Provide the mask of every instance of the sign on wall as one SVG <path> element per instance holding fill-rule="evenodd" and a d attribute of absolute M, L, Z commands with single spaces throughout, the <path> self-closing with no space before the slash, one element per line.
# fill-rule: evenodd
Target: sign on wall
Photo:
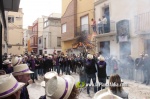
<path fill-rule="evenodd" d="M 129 30 L 129 20 L 122 20 L 118 22 L 117 23 L 117 42 L 125 42 L 129 41 L 129 33 L 130 35 Z"/>

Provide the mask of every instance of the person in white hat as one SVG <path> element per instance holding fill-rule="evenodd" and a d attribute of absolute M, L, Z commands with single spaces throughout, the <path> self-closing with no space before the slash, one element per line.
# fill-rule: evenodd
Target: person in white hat
<path fill-rule="evenodd" d="M 49 71 L 51 72 L 47 72 L 44 76 L 44 81 L 41 82 L 41 86 L 45 88 L 45 83 L 50 79 L 55 76 L 58 76 L 57 72 L 53 71 Z"/>
<path fill-rule="evenodd" d="M 15 66 L 21 63 L 22 62 L 22 58 L 17 57 L 13 57 L 11 61 L 13 66 Z"/>
<path fill-rule="evenodd" d="M 79 93 L 79 92 L 75 85 L 75 80 L 72 76 L 68 75 L 63 75 L 65 76 L 54 76 L 50 79 L 47 81 L 45 88 L 46 95 L 46 99 L 77 99 L 77 97 Z"/>
<path fill-rule="evenodd" d="M 40 85 L 45 88 L 45 84 L 46 84 L 48 80 L 55 76 L 58 76 L 57 72 L 53 71 L 49 72 L 47 72 L 44 76 L 44 81 L 41 82 Z M 46 99 L 46 95 L 42 96 L 38 99 Z"/>
<path fill-rule="evenodd" d="M 29 94 L 28 93 L 27 86 L 29 85 L 28 81 L 30 80 L 30 74 L 34 73 L 29 69 L 29 68 L 27 64 L 21 64 L 13 67 L 14 71 L 13 74 L 18 81 L 21 82 L 25 83 L 26 85 L 26 87 L 25 85 L 21 91 L 21 96 L 20 94 L 21 99 L 29 99 Z"/>
<path fill-rule="evenodd" d="M 3 67 L 4 71 L 8 74 L 13 72 L 13 69 L 11 61 L 7 60 L 6 59 L 3 63 Z"/>
<path fill-rule="evenodd" d="M 90 83 L 91 79 L 92 79 L 94 86 L 94 93 L 98 92 L 97 91 L 96 80 L 96 73 L 97 71 L 95 65 L 96 63 L 94 59 L 93 60 L 93 55 L 89 54 L 88 53 L 87 58 L 84 62 L 85 71 L 87 75 L 87 79 L 86 77 L 87 81 L 86 79 L 87 87 L 87 93 L 90 97 Z"/>
<path fill-rule="evenodd" d="M 100 84 L 105 84 L 106 82 L 107 75 L 106 72 L 106 64 L 105 59 L 101 54 L 99 58 L 98 56 L 98 60 L 96 64 L 98 73 L 97 73 L 99 84 L 98 90 L 104 89 L 105 87 Z"/>
<path fill-rule="evenodd" d="M 25 84 L 25 83 L 18 82 L 14 77 L 12 74 L 8 74 L 4 75 L 1 75 L 0 78 L 0 98 L 7 99 L 23 99 L 21 98 L 20 97 L 20 91 Z"/>

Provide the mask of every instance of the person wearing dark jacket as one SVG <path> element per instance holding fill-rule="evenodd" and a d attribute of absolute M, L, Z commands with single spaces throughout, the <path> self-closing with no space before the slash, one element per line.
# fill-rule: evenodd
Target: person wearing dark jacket
<path fill-rule="evenodd" d="M 144 77 L 144 81 L 143 84 L 144 82 L 147 86 L 150 82 L 149 78 L 150 76 L 150 58 L 147 53 L 146 55 L 145 53 L 144 61 L 143 59 L 144 63 L 143 71 Z"/>
<path fill-rule="evenodd" d="M 100 82 L 100 87 L 99 85 L 98 90 L 101 90 L 101 87 L 103 89 L 106 87 L 102 85 L 105 85 L 107 76 L 106 71 L 106 64 L 105 60 L 103 56 L 99 56 L 101 57 L 98 57 L 97 66 L 98 73 L 97 73 L 99 84 Z"/>
<path fill-rule="evenodd" d="M 36 63 L 33 55 L 31 55 L 30 66 L 30 68 L 34 73 L 31 74 L 31 78 L 33 81 L 34 83 L 34 79 L 36 79 L 35 67 Z"/>
<path fill-rule="evenodd" d="M 96 81 L 96 74 L 95 74 L 97 71 L 95 65 L 95 60 L 93 59 L 93 55 L 89 54 L 87 55 L 87 59 L 85 59 L 84 64 L 85 70 L 87 77 L 87 82 L 86 80 L 87 86 L 87 95 L 88 93 L 90 97 L 90 85 L 89 87 L 90 83 L 91 79 L 92 79 L 94 86 L 94 92 L 96 93 L 97 92 Z"/>
<path fill-rule="evenodd" d="M 39 60 L 39 75 L 41 76 L 45 75 L 43 73 L 43 66 L 44 64 L 42 56 L 41 55 L 37 58 L 39 58 L 38 62 Z"/>

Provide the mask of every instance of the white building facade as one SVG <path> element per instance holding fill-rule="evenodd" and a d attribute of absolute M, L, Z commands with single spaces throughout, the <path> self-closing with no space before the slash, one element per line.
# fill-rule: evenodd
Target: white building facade
<path fill-rule="evenodd" d="M 107 27 L 108 31 L 103 33 L 104 34 L 98 34 L 95 39 L 96 48 L 96 52 L 97 52 L 101 51 L 103 55 L 108 57 L 111 55 L 119 57 L 119 58 L 124 56 L 125 55 L 130 55 L 134 58 L 138 58 L 141 53 L 146 53 L 150 54 L 150 51 L 148 47 L 150 44 L 150 27 L 148 27 L 150 24 L 150 16 L 149 18 L 150 9 L 148 6 L 150 5 L 150 1 L 146 0 L 114 0 L 95 0 L 94 7 L 95 5 L 95 17 L 96 23 L 99 19 L 103 19 L 103 16 L 106 16 L 108 24 L 107 23 Z"/>
<path fill-rule="evenodd" d="M 59 14 L 54 13 L 52 14 L 48 17 L 44 19 L 44 23 L 43 36 L 43 53 L 46 54 L 53 54 L 55 50 L 55 53 L 57 53 L 61 52 L 61 24 L 60 19 L 61 21 L 61 15 Z"/>

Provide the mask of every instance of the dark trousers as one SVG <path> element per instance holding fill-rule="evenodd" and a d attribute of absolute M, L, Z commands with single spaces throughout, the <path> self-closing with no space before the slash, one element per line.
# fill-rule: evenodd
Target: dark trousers
<path fill-rule="evenodd" d="M 86 83 L 88 84 L 87 89 L 87 94 L 90 94 L 90 87 L 92 86 L 89 85 L 91 80 L 92 79 L 94 86 L 94 93 L 98 92 L 97 91 L 96 80 L 96 74 L 95 73 L 93 74 L 87 74 L 87 78 Z"/>
<path fill-rule="evenodd" d="M 66 76 L 67 74 L 70 75 L 70 66 L 66 66 L 65 71 L 66 69 Z"/>
<path fill-rule="evenodd" d="M 106 86 L 104 86 L 106 82 L 106 78 L 102 78 L 98 77 L 98 78 L 100 85 L 98 87 L 98 91 L 106 88 L 104 87 Z"/>
<path fill-rule="evenodd" d="M 34 72 L 35 73 L 31 73 L 31 79 L 34 81 L 35 78 L 37 80 L 36 70 L 32 70 L 34 69 L 30 70 Z"/>

